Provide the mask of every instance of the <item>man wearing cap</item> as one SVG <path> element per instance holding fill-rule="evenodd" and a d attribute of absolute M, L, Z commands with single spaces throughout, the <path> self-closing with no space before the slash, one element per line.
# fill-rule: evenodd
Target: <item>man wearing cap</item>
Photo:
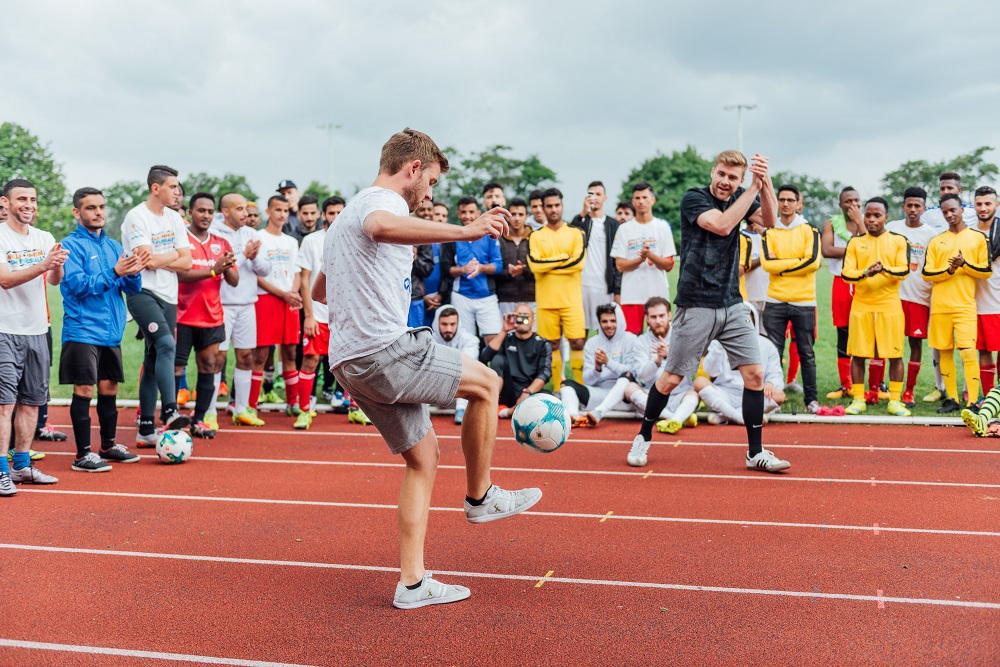
<path fill-rule="evenodd" d="M 299 202 L 302 195 L 294 182 L 286 179 L 279 182 L 277 189 L 278 194 L 284 197 L 288 201 L 289 207 L 289 217 L 282 229 L 282 233 L 294 236 L 293 230 L 297 229 L 301 227 L 302 222 L 299 216 Z"/>

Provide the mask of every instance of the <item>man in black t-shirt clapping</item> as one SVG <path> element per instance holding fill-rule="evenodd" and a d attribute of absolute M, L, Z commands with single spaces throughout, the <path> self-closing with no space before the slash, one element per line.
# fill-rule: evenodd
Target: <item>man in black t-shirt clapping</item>
<path fill-rule="evenodd" d="M 548 341 L 533 333 L 535 315 L 529 306 L 522 304 L 503 318 L 501 334 L 493 337 L 480 353 L 479 361 L 488 365 L 503 379 L 499 400 L 499 417 L 508 419 L 515 406 L 529 396 L 542 390 L 551 375 L 551 347 Z"/>
<path fill-rule="evenodd" d="M 748 438 L 747 468 L 775 472 L 789 468 L 790 464 L 761 447 L 764 406 L 763 375 L 756 329 L 739 293 L 739 233 L 742 220 L 772 228 L 776 219 L 777 201 L 768 170 L 768 159 L 756 153 L 749 170 L 754 178 L 748 190 L 740 187 L 747 172 L 747 159 L 739 151 L 727 150 L 718 155 L 711 173 L 711 184 L 707 187 L 688 189 L 681 201 L 681 266 L 675 301 L 677 311 L 671 329 L 670 349 L 665 369 L 650 390 L 642 426 L 626 459 L 631 466 L 645 466 L 653 428 L 671 393 L 685 377 L 694 376 L 710 342 L 717 339 L 743 377 L 744 387 L 742 410 Z"/>

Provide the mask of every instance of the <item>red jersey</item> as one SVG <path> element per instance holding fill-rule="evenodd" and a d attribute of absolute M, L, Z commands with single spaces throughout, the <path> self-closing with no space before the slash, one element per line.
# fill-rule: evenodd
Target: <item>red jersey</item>
<path fill-rule="evenodd" d="M 220 289 L 223 276 L 219 275 L 195 282 L 180 282 L 178 286 L 178 300 L 177 323 L 198 328 L 210 328 L 224 325 L 224 314 L 220 296 Z M 192 260 L 192 269 L 211 269 L 223 254 L 232 251 L 229 241 L 210 233 L 204 243 L 188 231 Z"/>

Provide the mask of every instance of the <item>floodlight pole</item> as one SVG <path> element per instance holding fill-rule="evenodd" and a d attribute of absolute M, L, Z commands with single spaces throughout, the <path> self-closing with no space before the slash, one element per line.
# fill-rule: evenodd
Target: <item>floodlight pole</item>
<path fill-rule="evenodd" d="M 722 108 L 727 111 L 736 110 L 737 114 L 738 136 L 738 149 L 742 154 L 743 150 L 743 135 L 742 112 L 745 109 L 749 111 L 756 108 L 757 104 L 741 104 L 726 105 Z"/>
<path fill-rule="evenodd" d="M 329 149 L 329 179 L 328 186 L 332 195 L 335 192 L 334 187 L 334 131 L 343 127 L 341 124 L 336 124 L 332 122 L 328 122 L 323 124 L 317 125 L 317 129 L 324 129 L 328 131 Z"/>

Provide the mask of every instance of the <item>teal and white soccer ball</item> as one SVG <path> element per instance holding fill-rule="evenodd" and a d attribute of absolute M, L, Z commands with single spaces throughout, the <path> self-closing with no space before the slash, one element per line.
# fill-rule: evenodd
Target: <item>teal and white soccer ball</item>
<path fill-rule="evenodd" d="M 192 457 L 193 445 L 190 435 L 184 431 L 174 430 L 164 432 L 156 447 L 156 453 L 162 462 L 170 464 L 177 464 L 182 463 Z"/>
<path fill-rule="evenodd" d="M 561 401 L 552 395 L 539 393 L 530 396 L 515 407 L 512 417 L 512 428 L 516 441 L 525 448 L 534 452 L 547 453 L 554 451 L 565 443 L 571 433 L 571 421 Z"/>

